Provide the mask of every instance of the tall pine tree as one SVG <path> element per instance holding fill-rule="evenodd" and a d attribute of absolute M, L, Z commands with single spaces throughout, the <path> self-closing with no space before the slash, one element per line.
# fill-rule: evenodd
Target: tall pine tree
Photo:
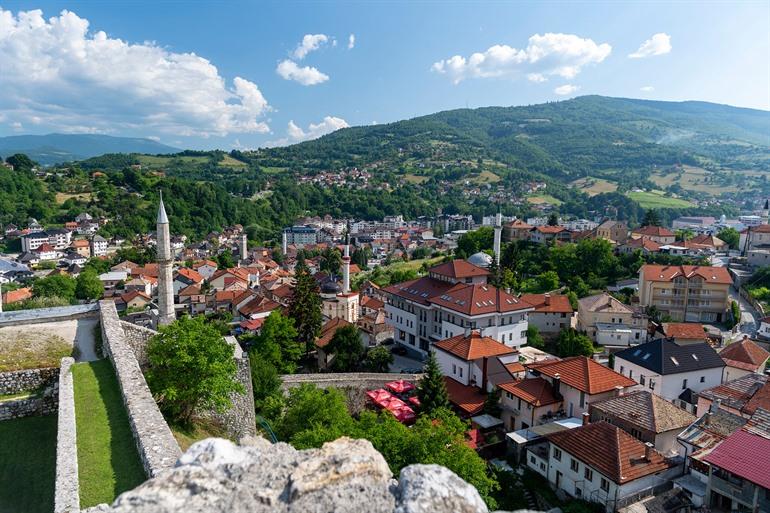
<path fill-rule="evenodd" d="M 305 345 L 306 356 L 314 347 L 315 341 L 322 326 L 321 299 L 318 284 L 309 272 L 307 266 L 298 262 L 295 271 L 296 286 L 289 307 L 288 314 L 294 321 L 294 325 L 297 332 L 297 339 Z"/>
<path fill-rule="evenodd" d="M 429 351 L 429 355 L 424 370 L 424 374 L 417 387 L 417 395 L 420 401 L 420 411 L 421 415 L 432 416 L 435 411 L 442 408 L 450 408 L 449 400 L 444 378 L 437 360 L 433 351 Z"/>

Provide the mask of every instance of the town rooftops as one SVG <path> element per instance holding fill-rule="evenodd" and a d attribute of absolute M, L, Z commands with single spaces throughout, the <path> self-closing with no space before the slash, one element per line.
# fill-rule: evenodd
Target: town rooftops
<path fill-rule="evenodd" d="M 649 237 L 673 237 L 676 235 L 669 230 L 663 227 L 655 226 L 644 226 L 639 228 L 632 230 L 632 234 Z"/>
<path fill-rule="evenodd" d="M 557 234 L 568 230 L 564 226 L 560 226 L 541 225 L 543 226 L 536 226 L 533 230 L 545 234 Z"/>
<path fill-rule="evenodd" d="M 600 472 L 616 483 L 622 484 L 666 470 L 672 466 L 661 454 L 654 450 L 649 450 L 643 443 L 624 431 L 606 422 L 596 422 L 576 428 L 545 435 L 549 442 L 557 446 Z"/>
<path fill-rule="evenodd" d="M 714 349 L 707 342 L 681 345 L 667 339 L 660 338 L 637 346 L 630 347 L 615 353 L 615 359 L 620 358 L 661 375 L 667 375 L 713 368 L 724 367 L 724 363 Z"/>
<path fill-rule="evenodd" d="M 642 266 L 641 273 L 646 281 L 657 282 L 671 282 L 676 278 L 682 276 L 688 279 L 699 277 L 703 279 L 705 283 L 728 284 L 732 284 L 732 279 L 726 267 L 682 265 L 676 266 L 647 264 Z"/>
<path fill-rule="evenodd" d="M 515 351 L 509 347 L 489 337 L 481 336 L 479 332 L 474 330 L 468 335 L 463 334 L 436 342 L 435 347 L 466 361 L 471 361 L 482 358 L 514 353 Z"/>
<path fill-rule="evenodd" d="M 451 278 L 463 279 L 465 278 L 490 275 L 487 270 L 472 264 L 464 260 L 452 260 L 452 261 L 437 265 L 428 270 L 429 274 L 434 274 L 444 276 Z"/>
<path fill-rule="evenodd" d="M 185 278 L 189 281 L 193 283 L 201 283 L 204 279 L 202 275 L 196 271 L 188 268 L 182 267 L 177 270 L 177 274 Z"/>
<path fill-rule="evenodd" d="M 450 401 L 454 405 L 465 415 L 474 415 L 482 411 L 487 397 L 479 388 L 471 386 L 464 385 L 447 376 L 443 376 Z"/>
<path fill-rule="evenodd" d="M 680 431 L 690 425 L 696 420 L 695 416 L 660 397 L 647 391 L 635 391 L 603 401 L 591 403 L 589 407 L 592 414 L 596 411 L 601 414 L 617 417 L 643 429 L 658 434 L 676 429 Z"/>
<path fill-rule="evenodd" d="M 546 379 L 539 378 L 529 378 L 506 383 L 502 383 L 498 385 L 502 390 L 536 407 L 557 403 L 562 400 L 556 398 L 552 385 Z"/>
<path fill-rule="evenodd" d="M 650 252 L 657 252 L 661 250 L 662 245 L 656 242 L 644 237 L 641 238 L 628 240 L 624 245 L 625 247 L 633 249 L 643 249 Z"/>
<path fill-rule="evenodd" d="M 722 406 L 731 408 L 747 414 L 752 414 L 759 408 L 770 410 L 770 387 L 767 376 L 756 374 L 748 374 L 742 377 L 699 392 L 699 396 L 712 401 L 720 401 Z"/>
<path fill-rule="evenodd" d="M 732 367 L 754 372 L 760 369 L 765 362 L 770 358 L 770 353 L 751 340 L 746 335 L 741 341 L 731 343 L 719 353 L 726 365 Z"/>
<path fill-rule="evenodd" d="M 678 435 L 678 439 L 688 443 L 700 449 L 711 447 L 723 440 L 738 429 L 745 425 L 747 420 L 739 416 L 722 409 L 718 409 L 714 412 L 709 412 L 703 415 L 699 418 L 690 426 Z"/>
<path fill-rule="evenodd" d="M 337 330 L 345 326 L 352 325 L 349 322 L 341 318 L 332 318 L 323 325 L 318 338 L 315 343 L 316 346 L 320 348 L 326 347 L 331 341 Z"/>
<path fill-rule="evenodd" d="M 662 329 L 665 336 L 669 338 L 678 339 L 686 339 L 690 340 L 699 339 L 704 341 L 708 340 L 708 338 L 702 324 L 696 323 L 688 323 L 670 322 L 668 323 L 662 323 Z"/>
<path fill-rule="evenodd" d="M 539 313 L 573 313 L 573 309 L 567 296 L 558 294 L 524 294 L 519 298 L 523 301 L 531 305 L 535 308 L 534 312 Z"/>
<path fill-rule="evenodd" d="M 585 356 L 576 356 L 555 361 L 551 360 L 533 363 L 526 366 L 532 371 L 553 378 L 558 375 L 562 383 L 589 394 L 597 394 L 615 390 L 618 386 L 623 388 L 638 385 L 635 381 L 604 366 Z"/>
<path fill-rule="evenodd" d="M 705 461 L 751 482 L 757 484 L 766 489 L 770 489 L 770 473 L 767 469 L 767 458 L 770 453 L 770 438 L 741 429 L 736 431 L 706 456 Z"/>

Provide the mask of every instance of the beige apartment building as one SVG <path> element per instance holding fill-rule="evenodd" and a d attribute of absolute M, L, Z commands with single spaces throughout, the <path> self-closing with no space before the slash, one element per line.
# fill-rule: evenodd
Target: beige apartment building
<path fill-rule="evenodd" d="M 690 266 L 643 265 L 639 272 L 639 291 L 640 303 L 642 307 L 654 306 L 661 312 L 670 316 L 674 321 L 697 322 L 720 322 L 726 319 L 729 303 L 729 290 L 732 283 L 731 277 L 727 269 L 723 267 L 699 266 Z"/>

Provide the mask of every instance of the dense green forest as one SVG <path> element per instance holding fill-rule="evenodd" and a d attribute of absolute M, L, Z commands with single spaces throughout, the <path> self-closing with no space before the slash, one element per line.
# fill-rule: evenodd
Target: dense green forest
<path fill-rule="evenodd" d="M 584 217 L 611 215 L 635 224 L 641 221 L 645 208 L 629 194 L 635 188 L 656 192 L 653 200 L 683 197 L 660 211 L 664 222 L 683 214 L 735 215 L 742 191 L 770 192 L 766 176 L 770 169 L 770 113 L 697 102 L 656 102 L 588 96 L 566 101 L 524 107 L 467 109 L 449 111 L 384 125 L 347 128 L 310 142 L 248 152 L 186 151 L 170 155 L 112 153 L 32 171 L 36 164 L 23 156 L 8 157 L 15 170 L 0 168 L 0 223 L 24 223 L 30 215 L 47 224 L 62 224 L 83 211 L 112 218 L 104 233 L 128 236 L 152 230 L 159 190 L 163 189 L 174 232 L 198 238 L 236 222 L 246 226 L 253 240 L 274 239 L 279 229 L 307 213 L 373 219 L 399 213 L 408 218 L 446 213 L 471 213 L 477 218 L 501 208 L 504 214 L 524 216 L 537 213 L 529 199 L 533 182 L 545 184 L 548 200 L 559 213 Z M 369 177 L 322 184 L 302 180 L 323 173 L 347 173 L 354 169 L 365 171 Z M 588 191 L 576 186 L 576 179 L 608 185 L 605 190 Z M 731 201 L 701 201 L 721 196 Z"/>

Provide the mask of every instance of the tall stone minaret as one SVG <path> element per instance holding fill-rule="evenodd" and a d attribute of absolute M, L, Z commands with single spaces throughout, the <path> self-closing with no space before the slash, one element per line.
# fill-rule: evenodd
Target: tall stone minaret
<path fill-rule="evenodd" d="M 173 258 L 171 251 L 170 240 L 169 223 L 161 194 L 157 218 L 157 262 L 159 267 L 158 282 L 158 298 L 157 302 L 159 310 L 159 316 L 158 323 L 161 325 L 167 325 L 175 321 L 172 268 Z"/>
<path fill-rule="evenodd" d="M 282 254 L 285 256 L 287 254 L 288 246 L 288 239 L 287 232 L 284 230 L 282 233 Z"/>
<path fill-rule="evenodd" d="M 247 235 L 245 232 L 242 236 L 239 248 L 240 255 L 239 256 L 240 260 L 243 261 L 247 259 L 248 250 L 247 241 Z"/>
<path fill-rule="evenodd" d="M 499 265 L 500 261 L 501 243 L 502 221 L 502 217 L 500 212 L 498 211 L 495 218 L 494 235 L 494 239 L 493 246 L 494 256 L 496 264 Z"/>
<path fill-rule="evenodd" d="M 343 264 L 343 283 L 342 290 L 343 294 L 348 294 L 350 291 L 350 260 L 351 262 L 349 251 L 349 229 L 346 229 L 345 238 L 344 254 L 342 258 Z"/>

